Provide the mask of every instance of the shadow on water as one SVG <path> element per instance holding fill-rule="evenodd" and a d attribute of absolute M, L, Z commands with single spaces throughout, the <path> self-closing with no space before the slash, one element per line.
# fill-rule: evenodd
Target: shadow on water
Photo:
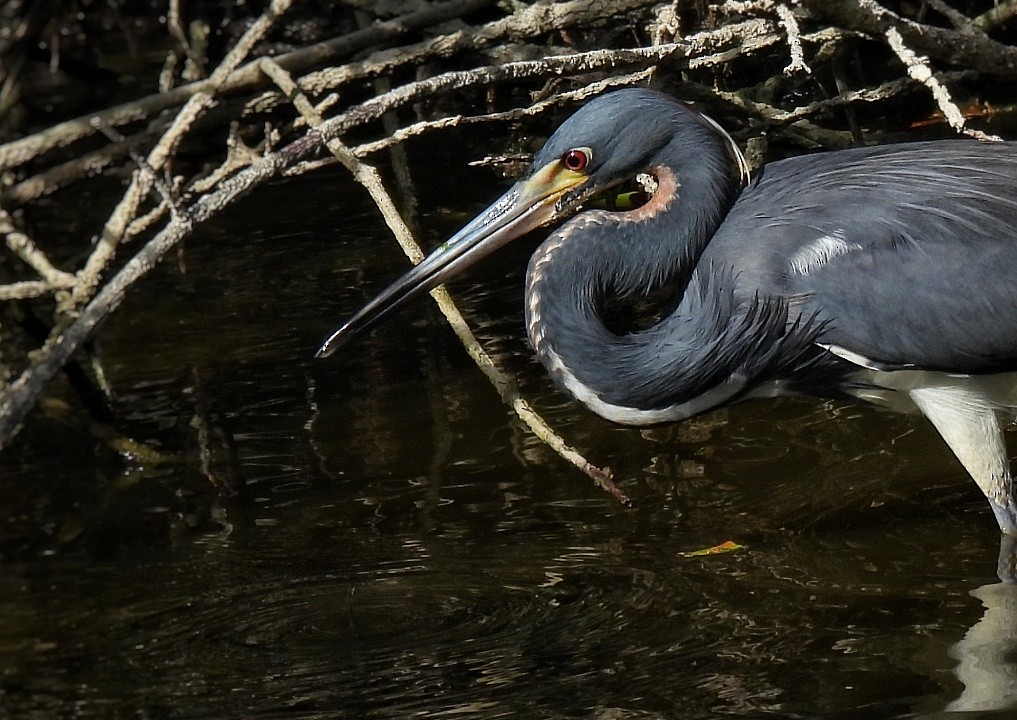
<path fill-rule="evenodd" d="M 475 718 L 950 717 L 963 710 L 1003 718 L 1015 699 L 1015 588 L 995 581 L 997 535 L 982 498 L 929 429 L 916 419 L 812 400 L 765 401 L 727 409 L 687 423 L 643 432 L 610 426 L 554 393 L 524 344 L 519 310 L 523 249 L 490 264 L 457 290 L 486 343 L 520 376 L 526 393 L 591 460 L 612 466 L 636 505 L 623 509 L 539 445 L 504 408 L 424 304 L 406 312 L 331 362 L 310 359 L 333 325 L 401 270 L 403 262 L 375 219 L 337 175 L 264 188 L 170 259 L 136 291 L 102 336 L 102 354 L 130 433 L 161 450 L 161 462 L 117 457 L 71 421 L 36 414 L 17 448 L 3 459 L 5 562 L 0 582 L 0 715 L 8 717 L 286 718 Z M 739 552 L 703 557 L 688 553 L 730 540 L 747 546 Z M 423 220 L 437 238 L 459 221 L 437 215 Z"/>

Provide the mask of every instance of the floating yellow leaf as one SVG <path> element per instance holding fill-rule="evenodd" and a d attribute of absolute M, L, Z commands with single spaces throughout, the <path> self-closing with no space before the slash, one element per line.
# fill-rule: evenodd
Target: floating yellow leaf
<path fill-rule="evenodd" d="M 746 548 L 744 546 L 729 540 L 709 548 L 682 553 L 680 553 L 680 557 L 697 557 L 714 555 L 737 551 Z"/>

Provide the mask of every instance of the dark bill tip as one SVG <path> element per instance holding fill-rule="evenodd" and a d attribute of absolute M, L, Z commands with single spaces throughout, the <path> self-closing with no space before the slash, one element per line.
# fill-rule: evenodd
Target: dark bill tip
<path fill-rule="evenodd" d="M 555 161 L 536 174 L 533 179 L 519 182 L 488 208 L 419 264 L 411 269 L 367 304 L 323 343 L 316 354 L 316 359 L 329 357 L 353 338 L 367 331 L 387 316 L 413 299 L 456 276 L 482 258 L 514 239 L 555 219 L 558 209 L 554 206 L 558 198 L 586 181 L 586 176 L 564 170 Z"/>

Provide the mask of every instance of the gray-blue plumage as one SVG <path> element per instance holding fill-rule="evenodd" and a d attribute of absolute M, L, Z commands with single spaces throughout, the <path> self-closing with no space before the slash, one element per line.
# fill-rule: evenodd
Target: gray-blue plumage
<path fill-rule="evenodd" d="M 766 166 L 742 193 L 711 240 L 703 259 L 736 268 L 739 292 L 790 298 L 797 310 L 823 321 L 822 342 L 845 347 L 887 368 L 910 367 L 957 373 L 999 372 L 1017 369 L 1017 185 L 1017 144 L 961 140 L 862 148 L 795 158 Z"/>
<path fill-rule="evenodd" d="M 717 123 L 665 95 L 645 89 L 626 89 L 595 98 L 560 126 L 536 156 L 529 172 L 493 205 L 336 331 L 318 353 L 325 355 L 413 297 L 462 271 L 478 258 L 538 226 L 567 220 L 534 253 L 527 272 L 526 323 L 531 345 L 554 380 L 593 411 L 615 422 L 639 425 L 679 420 L 724 404 L 752 397 L 785 393 L 842 394 L 925 413 L 984 492 L 1004 533 L 1017 534 L 1017 501 L 1001 432 L 1017 405 L 1017 189 L 1017 144 L 952 141 L 862 148 L 789 159 L 766 166 L 750 182 L 738 147 Z M 655 323 L 624 331 L 608 322 L 608 308 L 616 299 L 648 296 L 671 287 L 673 302 Z M 625 213 L 585 209 L 585 200 L 641 173 L 653 177 L 657 188 L 645 205 Z"/>

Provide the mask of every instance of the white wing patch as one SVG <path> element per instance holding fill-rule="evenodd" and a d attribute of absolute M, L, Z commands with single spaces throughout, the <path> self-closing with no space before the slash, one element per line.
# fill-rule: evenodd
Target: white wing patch
<path fill-rule="evenodd" d="M 860 354 L 843 347 L 831 344 L 816 343 L 818 346 L 839 357 L 853 364 L 866 369 L 879 371 L 880 369 L 877 363 L 866 357 Z"/>
<path fill-rule="evenodd" d="M 790 259 L 790 269 L 793 274 L 805 275 L 813 270 L 826 264 L 835 258 L 853 251 L 862 250 L 861 244 L 847 242 L 843 230 L 837 230 L 830 234 L 822 236 L 799 249 Z"/>

